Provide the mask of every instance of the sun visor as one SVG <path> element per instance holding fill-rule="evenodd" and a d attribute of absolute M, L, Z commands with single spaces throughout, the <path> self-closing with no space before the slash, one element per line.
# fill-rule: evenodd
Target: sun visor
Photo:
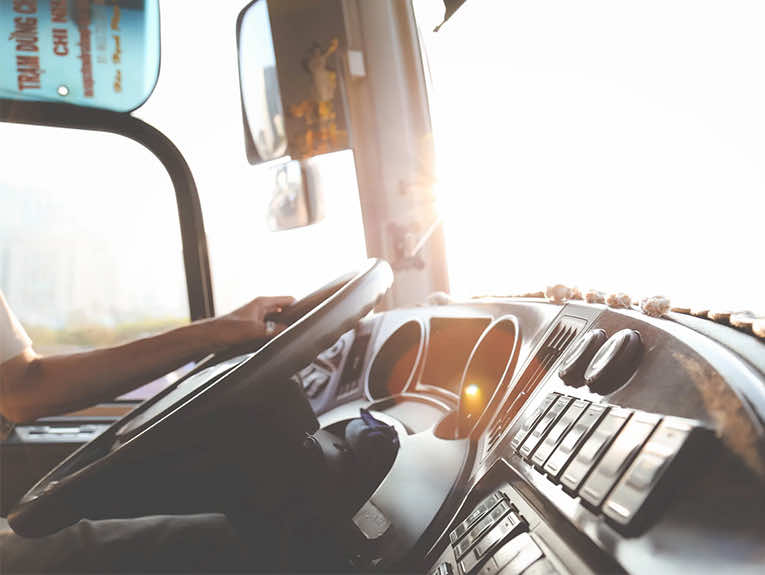
<path fill-rule="evenodd" d="M 123 112 L 133 111 L 148 98 L 157 82 L 160 60 L 159 6 L 156 0 L 0 0 L 0 98 L 14 100 L 56 102 Z"/>

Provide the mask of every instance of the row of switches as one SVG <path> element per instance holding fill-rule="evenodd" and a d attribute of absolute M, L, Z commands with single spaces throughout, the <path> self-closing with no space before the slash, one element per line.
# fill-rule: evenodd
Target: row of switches
<path fill-rule="evenodd" d="M 478 504 L 472 512 L 458 525 L 452 530 L 449 536 L 452 544 L 458 570 L 456 574 L 450 562 L 443 562 L 431 571 L 431 575 L 517 575 L 524 573 L 533 565 L 539 574 L 556 572 L 539 547 L 528 533 L 528 524 L 515 507 L 502 491 L 495 491 Z"/>
<path fill-rule="evenodd" d="M 696 422 L 674 417 L 662 417 L 658 415 L 611 406 L 597 404 L 551 392 L 524 422 L 510 444 L 521 456 L 571 494 L 579 495 L 584 503 L 594 509 L 602 509 L 603 513 L 618 526 L 627 530 L 638 525 L 641 513 L 653 497 L 656 484 L 683 450 L 688 453 L 691 443 L 698 444 L 695 440 L 706 433 Z"/>

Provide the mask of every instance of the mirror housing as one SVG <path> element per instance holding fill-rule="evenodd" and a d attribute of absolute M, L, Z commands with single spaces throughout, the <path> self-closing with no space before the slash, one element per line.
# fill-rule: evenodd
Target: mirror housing
<path fill-rule="evenodd" d="M 323 219 L 324 215 L 323 197 L 320 188 L 314 184 L 313 179 L 307 173 L 300 161 L 292 160 L 279 164 L 273 168 L 274 182 L 274 190 L 272 198 L 269 204 L 268 221 L 269 227 L 272 231 L 282 231 L 311 225 Z"/>
<path fill-rule="evenodd" d="M 298 160 L 349 148 L 349 126 L 345 85 L 346 56 L 345 25 L 341 0 L 280 0 L 276 2 L 254 0 L 241 11 L 237 20 L 237 38 L 241 101 L 247 158 L 251 165 L 288 156 Z"/>

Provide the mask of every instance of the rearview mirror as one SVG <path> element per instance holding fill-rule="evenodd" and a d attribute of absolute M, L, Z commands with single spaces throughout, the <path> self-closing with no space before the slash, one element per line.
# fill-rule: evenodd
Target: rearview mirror
<path fill-rule="evenodd" d="M 276 2 L 254 0 L 243 9 L 237 20 L 237 37 L 240 89 L 247 159 L 253 164 L 289 156 L 295 159 L 303 159 L 348 148 L 349 142 L 345 92 L 345 24 L 340 0 L 280 0 Z"/>
<path fill-rule="evenodd" d="M 272 160 L 281 157 L 286 153 L 287 145 L 283 111 L 267 2 L 263 0 L 252 3 L 240 13 L 237 24 L 237 36 L 241 95 L 246 142 L 247 156 L 250 163 Z"/>
<path fill-rule="evenodd" d="M 159 71 L 160 49 L 159 12 L 158 0 L 81 0 L 74 2 L 51 0 L 0 0 L 0 98 L 15 100 L 64 103 L 128 113 L 142 105 L 155 87 Z"/>
<path fill-rule="evenodd" d="M 323 218 L 323 205 L 319 187 L 312 184 L 312 179 L 305 174 L 300 161 L 292 160 L 279 165 L 273 168 L 275 182 L 273 195 L 269 207 L 268 225 L 272 231 L 281 231 L 314 224 Z"/>

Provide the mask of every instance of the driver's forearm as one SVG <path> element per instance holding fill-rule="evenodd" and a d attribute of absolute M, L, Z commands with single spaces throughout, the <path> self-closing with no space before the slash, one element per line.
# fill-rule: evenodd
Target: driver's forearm
<path fill-rule="evenodd" d="M 5 379 L 3 387 L 4 403 L 16 420 L 28 421 L 87 407 L 99 402 L 112 399 L 219 348 L 214 322 L 209 320 L 184 326 L 168 332 L 115 347 L 68 355 L 39 357 L 28 363 L 19 377 Z"/>

